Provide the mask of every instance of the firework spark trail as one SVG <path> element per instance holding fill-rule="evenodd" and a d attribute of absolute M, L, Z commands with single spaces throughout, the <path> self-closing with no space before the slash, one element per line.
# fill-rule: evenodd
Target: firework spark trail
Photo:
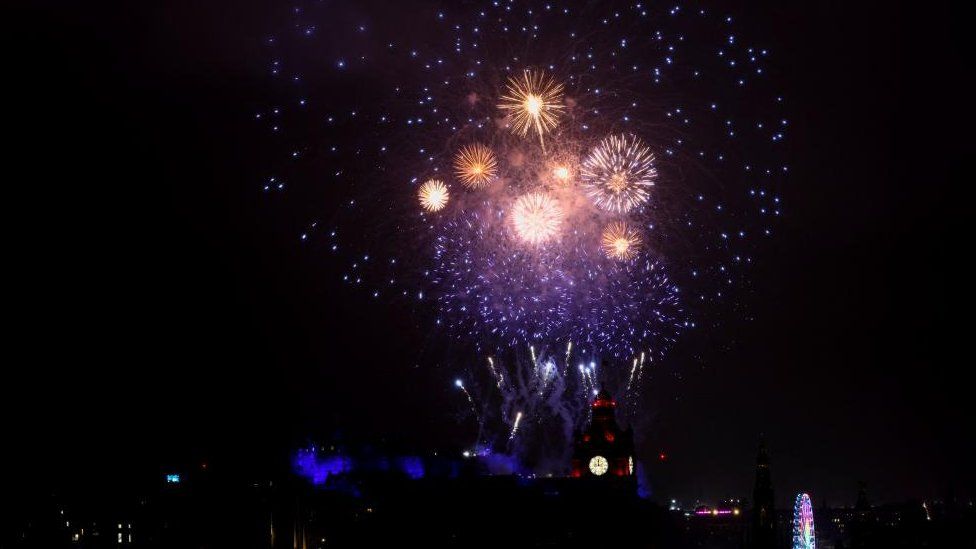
<path fill-rule="evenodd" d="M 495 367 L 493 358 L 490 355 L 487 359 L 489 366 L 489 368 L 496 383 L 496 387 L 500 390 L 504 380 L 503 375 L 498 371 L 497 371 Z"/>
<path fill-rule="evenodd" d="M 592 374 L 593 374 L 593 368 L 595 364 L 591 362 L 590 366 L 586 366 L 585 364 L 580 364 L 580 370 L 586 389 L 586 393 L 583 398 L 588 398 L 588 394 L 594 392 L 596 389 L 596 384 Z"/>
<path fill-rule="evenodd" d="M 557 365 L 556 357 L 570 348 L 568 341 L 565 348 L 557 344 L 535 344 L 509 361 L 491 357 L 497 375 L 505 375 L 507 381 L 500 389 L 494 383 L 496 379 L 490 367 L 477 370 L 485 379 L 489 391 L 472 391 L 472 397 L 481 404 L 485 418 L 478 426 L 478 442 L 485 448 L 503 448 L 506 455 L 517 458 L 519 463 L 530 463 L 529 469 L 539 473 L 551 472 L 562 474 L 574 432 L 583 427 L 590 413 L 590 403 L 596 389 L 605 388 L 622 400 L 623 409 L 631 410 L 634 405 L 625 388 L 628 382 L 627 371 L 619 371 L 620 378 L 612 368 L 604 372 L 595 360 L 578 364 L 579 377 L 563 375 Z M 558 349 L 555 356 L 549 352 L 552 348 Z M 638 369 L 641 361 L 635 358 Z M 498 411 L 494 418 L 488 416 Z"/>
<path fill-rule="evenodd" d="M 504 440 L 506 451 L 521 458 L 530 453 L 549 455 L 544 461 L 557 465 L 564 462 L 563 449 L 571 438 L 573 431 L 581 426 L 586 406 L 578 405 L 574 398 L 566 398 L 576 390 L 559 371 L 545 346 L 535 349 L 535 365 L 528 351 L 523 358 L 504 362 L 495 361 L 495 368 L 499 373 L 508 370 L 506 377 L 509 381 L 491 395 L 481 395 L 487 399 L 501 399 L 496 408 L 501 411 L 501 416 L 508 429 L 508 436 Z M 531 435 L 511 437 L 516 421 L 518 425 L 517 434 L 531 428 Z M 551 445 L 543 442 L 552 438 L 554 432 L 563 441 Z M 529 417 L 534 421 L 525 423 Z"/>
<path fill-rule="evenodd" d="M 627 387 L 626 392 L 629 393 L 638 367 L 638 358 L 635 356 L 628 380 L 628 384 Z"/>
<path fill-rule="evenodd" d="M 646 353 L 642 351 L 639 357 L 634 358 L 627 385 L 626 392 L 629 393 L 635 380 L 640 380 Z"/>
<path fill-rule="evenodd" d="M 522 411 L 518 411 L 509 437 L 509 441 L 513 440 L 516 435 L 518 431 L 521 420 L 523 416 Z"/>
<path fill-rule="evenodd" d="M 461 379 L 455 379 L 455 386 L 461 390 L 465 395 L 468 400 L 472 410 L 478 420 L 479 424 L 481 423 L 480 416 L 477 407 L 473 398 L 464 385 Z"/>
<path fill-rule="evenodd" d="M 571 339 L 567 345 L 564 362 L 563 376 L 565 376 L 568 371 L 570 363 L 570 359 L 573 345 Z"/>

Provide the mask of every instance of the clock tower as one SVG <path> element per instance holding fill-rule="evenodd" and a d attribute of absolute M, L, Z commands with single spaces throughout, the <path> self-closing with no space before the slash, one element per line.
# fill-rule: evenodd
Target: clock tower
<path fill-rule="evenodd" d="M 585 430 L 576 434 L 572 462 L 572 477 L 606 478 L 611 477 L 630 477 L 634 475 L 634 455 L 633 434 L 630 429 L 620 430 L 615 418 L 616 403 L 606 390 L 601 390 L 591 404 L 591 422 Z"/>

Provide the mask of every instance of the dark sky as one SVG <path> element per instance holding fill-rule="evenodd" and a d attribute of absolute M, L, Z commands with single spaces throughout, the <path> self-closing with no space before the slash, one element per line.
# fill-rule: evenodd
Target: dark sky
<path fill-rule="evenodd" d="M 266 164 L 250 117 L 268 91 L 260 39 L 281 25 L 283 6 L 270 1 L 241 6 L 235 2 L 130 3 L 22 8 L 6 49 L 15 59 L 5 70 L 18 101 L 7 103 L 14 170 L 5 177 L 9 213 L 8 292 L 12 303 L 3 401 L 7 451 L 28 484 L 89 478 L 114 483 L 169 462 L 205 458 L 256 471 L 280 462 L 303 437 L 340 430 L 364 440 L 390 439 L 419 448 L 455 447 L 469 438 L 452 417 L 458 403 L 446 372 L 418 362 L 417 327 L 391 304 L 368 304 L 331 283 L 295 237 L 305 221 L 257 192 Z M 974 427 L 967 415 L 971 385 L 964 384 L 963 321 L 950 317 L 966 294 L 967 248 L 950 242 L 963 228 L 957 169 L 962 150 L 972 151 L 965 91 L 955 83 L 965 73 L 948 10 L 933 2 L 903 6 L 832 1 L 812 3 L 753 2 L 740 19 L 790 61 L 784 80 L 798 111 L 792 124 L 792 183 L 785 228 L 760 262 L 749 303 L 757 320 L 728 327 L 728 344 L 699 350 L 693 337 L 674 356 L 703 355 L 705 361 L 682 364 L 684 380 L 658 386 L 648 452 L 665 449 L 672 459 L 652 472 L 655 484 L 681 497 L 749 496 L 756 444 L 763 433 L 771 449 L 774 479 L 782 500 L 801 488 L 834 504 L 852 503 L 860 479 L 877 501 L 944 494 L 948 487 L 973 493 Z M 375 333 L 392 334 L 378 350 Z"/>

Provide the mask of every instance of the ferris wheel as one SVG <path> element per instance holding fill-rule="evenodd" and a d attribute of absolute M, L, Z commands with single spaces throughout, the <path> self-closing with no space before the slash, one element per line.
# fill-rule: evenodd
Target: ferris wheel
<path fill-rule="evenodd" d="M 792 549 L 815 549 L 815 539 L 814 520 L 812 508 L 809 495 L 806 493 L 799 493 L 795 500 L 793 516 L 793 536 Z"/>

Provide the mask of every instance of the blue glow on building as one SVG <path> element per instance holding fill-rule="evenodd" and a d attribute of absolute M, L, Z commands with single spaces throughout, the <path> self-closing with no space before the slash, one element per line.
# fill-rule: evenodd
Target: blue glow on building
<path fill-rule="evenodd" d="M 294 465 L 296 472 L 317 486 L 324 484 L 330 476 L 346 473 L 352 470 L 352 463 L 348 457 L 341 455 L 318 456 L 314 449 L 305 449 L 299 451 L 294 461 Z"/>
<path fill-rule="evenodd" d="M 456 464 L 430 464 L 423 457 L 414 455 L 382 456 L 377 455 L 356 457 L 338 453 L 320 454 L 315 447 L 299 449 L 293 458 L 293 467 L 295 472 L 317 486 L 327 485 L 332 488 L 338 488 L 332 477 L 347 475 L 357 476 L 366 474 L 385 473 L 400 474 L 411 480 L 424 479 L 431 471 L 431 466 L 435 475 L 457 477 L 458 471 Z"/>
<path fill-rule="evenodd" d="M 415 480 L 423 478 L 425 475 L 425 470 L 423 462 L 420 457 L 414 456 L 405 456 L 397 459 L 398 469 L 411 479 Z"/>

